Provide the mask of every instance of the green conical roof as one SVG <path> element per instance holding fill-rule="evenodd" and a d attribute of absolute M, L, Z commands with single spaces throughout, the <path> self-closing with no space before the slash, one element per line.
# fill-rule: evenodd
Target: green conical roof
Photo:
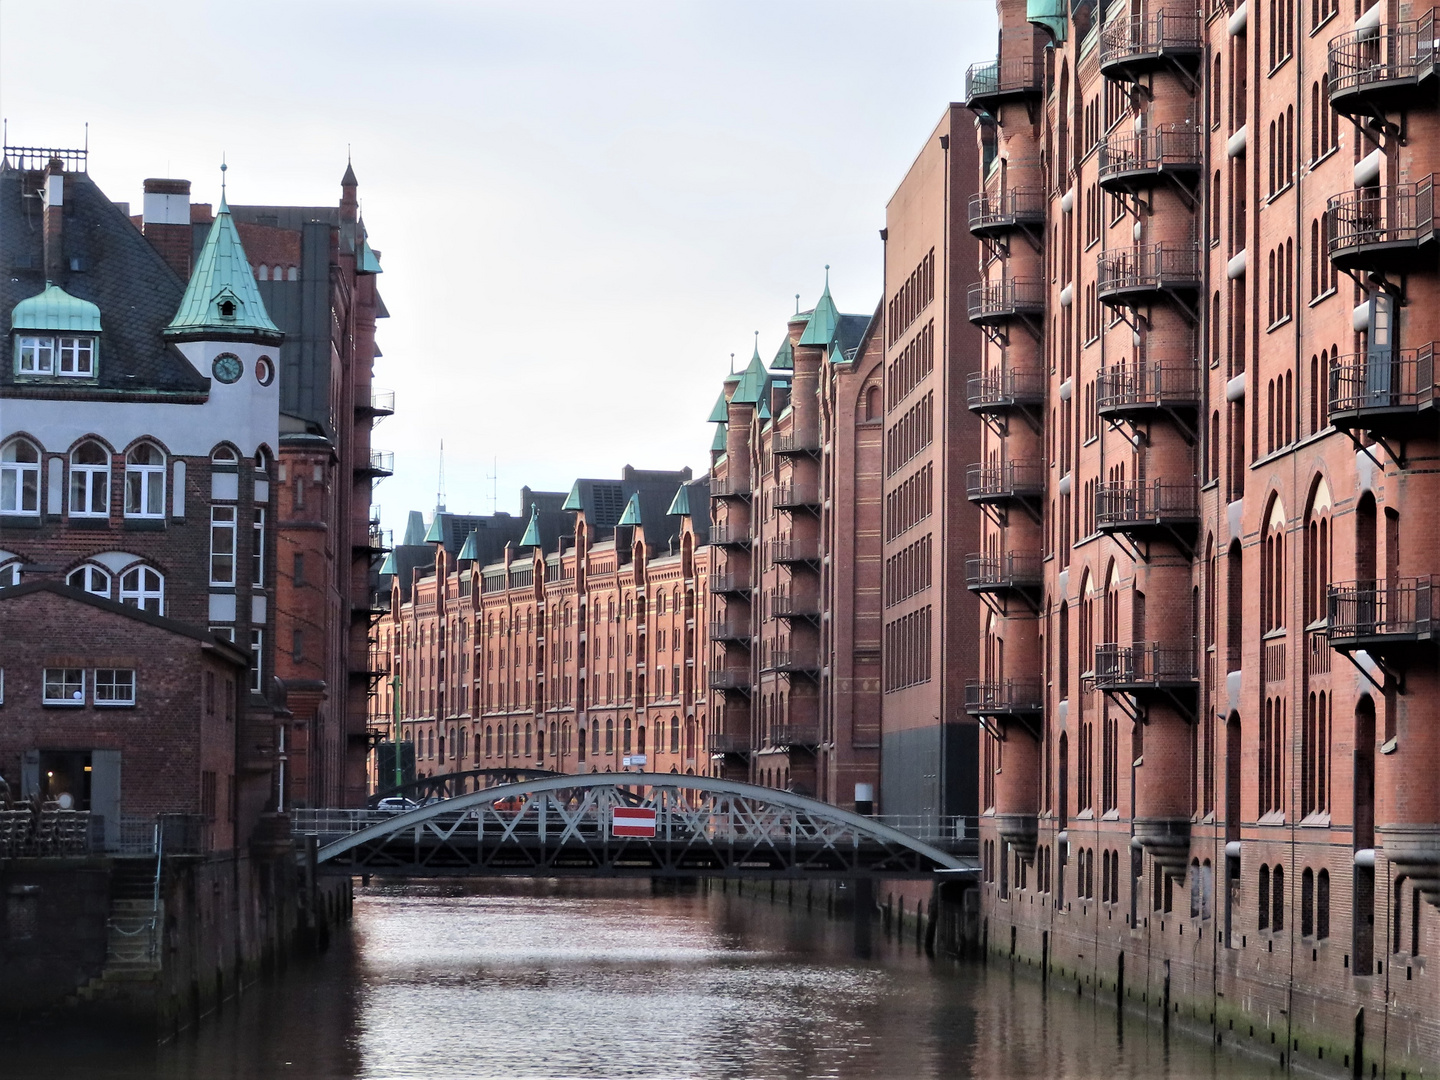
<path fill-rule="evenodd" d="M 164 332 L 167 337 L 190 339 L 239 339 L 278 343 L 283 335 L 267 313 L 223 193 L 217 214 L 195 265 L 177 313 Z"/>
<path fill-rule="evenodd" d="M 838 323 L 839 313 L 830 294 L 828 278 L 829 267 L 827 264 L 825 286 L 821 297 L 817 302 L 804 332 L 799 340 L 799 345 L 828 346 L 834 336 Z"/>
<path fill-rule="evenodd" d="M 708 422 L 717 423 L 727 422 L 728 416 L 727 402 L 723 388 L 708 418 Z"/>
<path fill-rule="evenodd" d="M 769 404 L 769 394 L 762 394 L 761 398 L 758 404 L 757 414 L 759 419 L 765 420 L 769 420 L 772 416 Z"/>
<path fill-rule="evenodd" d="M 468 535 L 457 557 L 457 561 L 478 561 L 477 531 L 472 529 Z"/>
<path fill-rule="evenodd" d="M 639 493 L 635 492 L 631 497 L 622 516 L 617 524 L 621 526 L 637 526 L 642 525 Z"/>
<path fill-rule="evenodd" d="M 519 547 L 542 547 L 538 519 L 538 507 L 532 503 L 532 513 L 524 533 L 519 542 Z"/>
<path fill-rule="evenodd" d="M 368 244 L 368 239 L 362 239 L 356 270 L 356 274 L 378 274 L 383 272 L 379 262 L 378 258 Z"/>
<path fill-rule="evenodd" d="M 101 330 L 100 311 L 95 304 L 73 296 L 54 283 L 47 283 L 47 287 L 40 294 L 25 299 L 16 304 L 12 311 L 12 330 L 43 330 L 98 334 Z"/>
<path fill-rule="evenodd" d="M 425 543 L 426 528 L 422 512 L 411 510 L 408 515 L 406 528 L 401 543 L 405 546 L 417 546 Z"/>
<path fill-rule="evenodd" d="M 779 370 L 793 370 L 793 350 L 787 333 L 771 364 L 771 368 Z"/>
<path fill-rule="evenodd" d="M 392 549 L 386 556 L 378 573 L 382 575 L 394 576 L 397 571 L 395 557 Z"/>
<path fill-rule="evenodd" d="M 423 540 L 423 543 L 444 543 L 443 519 L 449 515 L 438 512 L 433 517 L 430 527 Z"/>
<path fill-rule="evenodd" d="M 564 511 L 584 511 L 583 500 L 580 489 L 580 481 L 577 480 L 573 485 L 571 490 L 561 508 Z"/>
<path fill-rule="evenodd" d="M 712 442 L 711 450 L 724 453 L 727 449 L 727 440 L 728 424 L 718 424 Z"/>
<path fill-rule="evenodd" d="M 681 483 L 667 512 L 667 516 L 689 516 L 691 512 L 689 506 L 688 485 Z"/>
<path fill-rule="evenodd" d="M 758 354 L 758 348 L 749 365 L 741 376 L 739 383 L 731 398 L 732 403 L 755 405 L 762 399 L 768 378 L 768 373 Z"/>

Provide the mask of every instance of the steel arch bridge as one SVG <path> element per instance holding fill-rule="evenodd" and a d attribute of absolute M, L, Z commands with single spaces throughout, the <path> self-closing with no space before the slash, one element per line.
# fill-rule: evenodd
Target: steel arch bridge
<path fill-rule="evenodd" d="M 941 848 L 873 819 L 793 793 L 709 777 L 654 773 L 604 773 L 545 777 L 494 786 L 399 814 L 368 810 L 298 810 L 291 813 L 293 832 L 313 839 L 316 872 L 329 875 L 436 876 L 819 878 L 927 878 L 940 871 L 965 877 L 979 872 L 974 839 L 952 839 Z M 612 811 L 641 807 L 655 810 L 654 837 L 616 835 Z"/>

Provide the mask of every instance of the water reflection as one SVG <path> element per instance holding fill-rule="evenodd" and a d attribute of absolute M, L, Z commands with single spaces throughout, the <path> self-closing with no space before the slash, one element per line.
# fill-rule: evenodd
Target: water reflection
<path fill-rule="evenodd" d="M 856 961 L 850 925 L 723 894 L 651 896 L 648 886 L 448 883 L 367 889 L 357 901 L 354 929 L 322 960 L 248 993 L 193 1034 L 163 1048 L 0 1043 L 0 1076 L 247 1080 L 254 1077 L 354 1078 L 549 1077 L 851 1078 L 1267 1076 L 1267 1067 L 1179 1035 L 1169 1039 L 1143 1023 L 1001 968 L 935 963 L 876 934 L 868 961 Z"/>

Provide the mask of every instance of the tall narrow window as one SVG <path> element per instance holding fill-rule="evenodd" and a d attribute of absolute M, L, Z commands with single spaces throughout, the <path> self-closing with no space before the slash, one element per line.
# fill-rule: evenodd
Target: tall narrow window
<path fill-rule="evenodd" d="M 234 586 L 236 582 L 236 507 L 218 505 L 211 507 L 210 545 L 210 585 L 215 586 Z"/>
<path fill-rule="evenodd" d="M 125 572 L 121 578 L 119 597 L 121 603 L 129 604 L 157 614 L 163 614 L 164 579 L 157 571 L 145 566 L 137 566 Z"/>
<path fill-rule="evenodd" d="M 125 514 L 130 517 L 163 517 L 165 492 L 165 456 L 157 447 L 145 441 L 131 449 L 126 459 Z"/>
<path fill-rule="evenodd" d="M 5 445 L 0 451 L 0 513 L 38 515 L 39 511 L 40 472 L 39 465 L 40 455 L 36 447 L 23 439 L 16 439 Z"/>
<path fill-rule="evenodd" d="M 109 478 L 110 460 L 108 452 L 98 443 L 92 440 L 86 440 L 72 452 L 70 464 L 70 516 L 75 517 L 106 517 L 109 512 Z"/>
<path fill-rule="evenodd" d="M 257 587 L 263 587 L 264 583 L 265 516 L 265 509 L 256 508 L 252 531 L 253 541 L 251 562 L 252 570 L 251 583 Z"/>

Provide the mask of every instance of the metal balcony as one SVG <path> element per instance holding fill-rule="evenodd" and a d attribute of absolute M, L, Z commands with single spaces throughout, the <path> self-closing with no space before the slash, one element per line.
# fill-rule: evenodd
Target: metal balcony
<path fill-rule="evenodd" d="M 707 748 L 709 753 L 713 755 L 748 755 L 751 750 L 751 742 L 749 736 L 743 735 L 717 734 L 710 734 L 707 739 Z"/>
<path fill-rule="evenodd" d="M 751 495 L 751 486 L 748 480 L 741 480 L 724 477 L 712 477 L 710 483 L 710 498 L 715 499 L 749 499 Z"/>
<path fill-rule="evenodd" d="M 1386 27 L 1355 30 L 1331 39 L 1328 49 L 1328 82 L 1330 105 L 1343 114 L 1375 116 L 1397 108 L 1434 107 L 1434 95 L 1424 96 L 1417 91 L 1434 77 L 1437 39 L 1435 12 L 1433 8 L 1418 19 L 1402 21 Z"/>
<path fill-rule="evenodd" d="M 748 643 L 751 637 L 751 631 L 748 622 L 732 621 L 718 621 L 710 624 L 710 636 L 711 640 L 723 643 Z"/>
<path fill-rule="evenodd" d="M 768 742 L 771 747 L 779 749 L 814 749 L 819 745 L 820 740 L 818 724 L 775 724 L 770 729 Z"/>
<path fill-rule="evenodd" d="M 1353 581 L 1329 586 L 1327 600 L 1328 636 L 1331 647 L 1345 654 L 1361 648 L 1376 657 L 1392 658 L 1434 643 L 1438 612 L 1436 600 L 1437 577 L 1432 575 L 1383 581 Z"/>
<path fill-rule="evenodd" d="M 967 468 L 967 496 L 970 501 L 984 505 L 1001 505 L 1011 503 L 1036 501 L 1043 497 L 1047 467 L 1042 459 L 1009 461 L 996 465 L 973 464 Z"/>
<path fill-rule="evenodd" d="M 1159 13 L 1112 20 L 1100 33 L 1099 69 L 1107 78 L 1136 82 L 1140 76 L 1170 66 L 1193 71 L 1198 65 L 1203 53 L 1201 17 L 1193 12 L 1185 13 Z"/>
<path fill-rule="evenodd" d="M 786 565 L 818 563 L 820 557 L 818 540 L 790 539 L 772 541 L 770 550 L 772 563 Z"/>
<path fill-rule="evenodd" d="M 748 694 L 751 686 L 751 678 L 749 670 L 745 669 L 723 669 L 710 671 L 708 682 L 711 690 L 738 691 Z"/>
<path fill-rule="evenodd" d="M 773 499 L 775 508 L 787 510 L 818 510 L 820 506 L 820 497 L 817 486 L 792 483 L 777 485 Z"/>
<path fill-rule="evenodd" d="M 1042 558 L 1037 554 L 1007 552 L 997 557 L 970 553 L 965 560 L 966 586 L 971 592 L 1000 595 L 1015 594 L 1032 602 L 1038 597 L 1042 584 Z"/>
<path fill-rule="evenodd" d="M 1167 699 L 1193 720 L 1199 682 L 1194 643 L 1172 647 L 1154 641 L 1130 644 L 1102 644 L 1095 647 L 1093 683 L 1095 688 L 1105 692 L 1131 695 L 1137 702 L 1157 698 Z"/>
<path fill-rule="evenodd" d="M 1043 713 L 1043 693 L 1040 679 L 1010 679 L 992 682 L 968 680 L 965 686 L 965 712 L 977 717 L 1020 721 L 1038 738 L 1039 719 Z"/>
<path fill-rule="evenodd" d="M 361 475 L 367 475 L 373 479 L 384 478 L 393 475 L 394 469 L 394 453 L 390 451 L 384 451 L 372 449 L 369 454 L 367 463 L 356 465 L 355 472 Z"/>
<path fill-rule="evenodd" d="M 820 616 L 818 601 L 808 601 L 800 599 L 787 589 L 778 588 L 771 591 L 770 600 L 772 615 L 778 618 L 816 620 Z"/>
<path fill-rule="evenodd" d="M 1329 257 L 1336 267 L 1348 271 L 1366 271 L 1378 274 L 1401 273 L 1434 261 L 1434 205 L 1433 174 L 1416 183 L 1400 184 L 1388 189 L 1360 188 L 1332 196 L 1327 203 L 1326 246 Z"/>
<path fill-rule="evenodd" d="M 819 454 L 818 440 L 812 437 L 793 432 L 775 434 L 772 444 L 772 453 L 781 456 L 808 455 L 813 456 Z"/>
<path fill-rule="evenodd" d="M 971 195 L 968 204 L 968 223 L 971 234 L 981 238 L 998 239 L 1019 231 L 1029 231 L 1041 228 L 1045 221 L 1047 197 L 1044 189 L 1026 187 L 997 192 L 981 192 Z"/>
<path fill-rule="evenodd" d="M 1199 524 L 1198 492 L 1196 483 L 1168 483 L 1158 480 L 1101 483 L 1096 491 L 1095 522 L 1098 532 L 1127 535 L 1133 539 L 1151 539 L 1157 534 L 1167 534 L 1189 548 Z"/>
<path fill-rule="evenodd" d="M 1134 421 L 1145 418 L 1157 412 L 1182 413 L 1189 419 L 1197 412 L 1201 399 L 1201 379 L 1199 361 L 1153 361 L 1138 363 L 1124 363 L 1102 367 L 1096 383 L 1096 406 L 1098 414 L 1105 419 Z"/>
<path fill-rule="evenodd" d="M 1012 411 L 1036 409 L 1043 405 L 1045 397 L 1046 377 L 1042 371 L 1006 370 L 973 373 L 967 379 L 967 402 L 970 410 L 983 415 L 1002 415 Z"/>
<path fill-rule="evenodd" d="M 1437 391 L 1435 365 L 1436 342 L 1430 342 L 1416 350 L 1393 352 L 1390 359 L 1370 359 L 1364 354 L 1337 356 L 1332 360 L 1329 375 L 1329 418 L 1336 427 L 1345 430 L 1364 430 L 1381 439 L 1395 438 L 1403 440 L 1416 434 L 1434 429 Z"/>
<path fill-rule="evenodd" d="M 1114 193 L 1135 193 L 1147 190 L 1168 179 L 1175 179 L 1192 188 L 1201 173 L 1203 162 L 1203 145 L 1201 133 L 1194 124 L 1168 124 L 1136 133 L 1111 135 L 1100 143 L 1098 158 L 1098 182 L 1102 189 Z"/>
<path fill-rule="evenodd" d="M 714 595 L 736 595 L 749 594 L 751 590 L 750 575 L 746 573 L 732 573 L 727 573 L 711 575 L 708 580 L 710 592 Z"/>
<path fill-rule="evenodd" d="M 1114 305 L 1145 305 L 1166 297 L 1184 294 L 1190 301 L 1201 286 L 1201 263 L 1198 245 L 1187 245 L 1158 243 L 1102 252 L 1098 257 L 1098 291 L 1101 302 Z"/>
<path fill-rule="evenodd" d="M 748 524 L 741 524 L 733 525 L 725 523 L 711 525 L 710 536 L 710 543 L 723 547 L 739 547 L 748 548 L 752 542 L 752 534 Z"/>
<path fill-rule="evenodd" d="M 995 115 L 999 105 L 1016 102 L 1038 102 L 1042 94 L 1043 69 L 1033 56 L 1023 56 L 973 64 L 966 72 L 966 107 L 976 111 L 983 111 Z"/>
<path fill-rule="evenodd" d="M 395 390 L 380 389 L 372 387 L 369 393 L 368 399 L 361 398 L 356 401 L 355 409 L 357 416 L 377 419 L 393 415 L 395 410 Z"/>
<path fill-rule="evenodd" d="M 1042 280 L 1008 279 L 996 281 L 983 281 L 970 285 L 967 296 L 968 321 L 981 326 L 1000 326 L 1017 319 L 1036 319 L 1043 315 L 1045 308 L 1045 286 Z"/>
<path fill-rule="evenodd" d="M 814 676 L 818 675 L 820 668 L 818 652 L 813 649 L 772 650 L 767 668 L 778 672 Z"/>

